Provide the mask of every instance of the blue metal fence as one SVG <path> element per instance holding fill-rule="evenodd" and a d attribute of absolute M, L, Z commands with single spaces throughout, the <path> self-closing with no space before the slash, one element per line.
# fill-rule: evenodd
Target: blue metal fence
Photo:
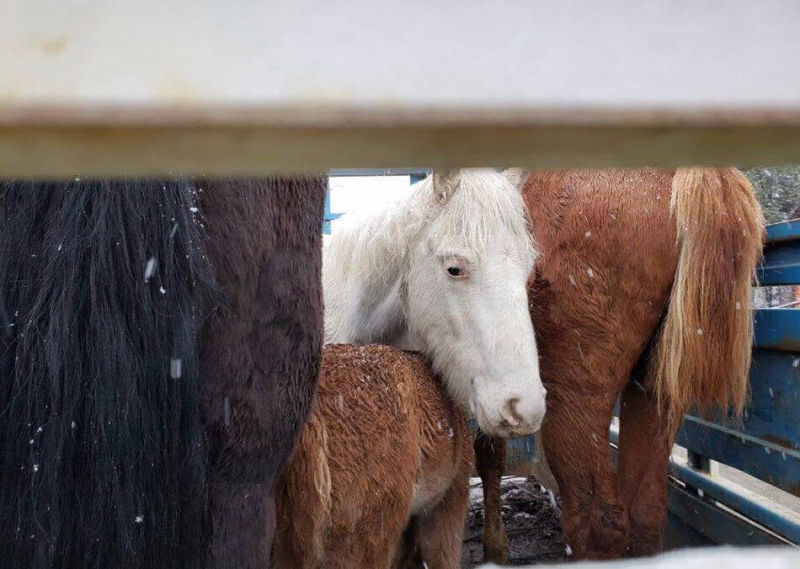
<path fill-rule="evenodd" d="M 676 441 L 690 452 L 690 466 L 672 464 L 673 483 L 670 492 L 670 509 L 673 516 L 715 543 L 749 544 L 786 542 L 800 544 L 800 525 L 796 518 L 763 506 L 763 500 L 735 490 L 709 474 L 703 466 L 714 460 L 739 470 L 800 498 L 800 309 L 778 308 L 754 310 L 755 338 L 750 383 L 750 401 L 742 421 L 738 422 L 728 417 L 712 422 L 687 414 Z M 768 226 L 763 262 L 758 272 L 760 285 L 800 285 L 800 220 Z M 731 521 L 731 511 L 737 513 Z"/>

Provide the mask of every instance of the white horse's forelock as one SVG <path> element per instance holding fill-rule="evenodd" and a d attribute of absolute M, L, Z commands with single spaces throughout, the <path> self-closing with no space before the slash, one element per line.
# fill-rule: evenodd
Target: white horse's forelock
<path fill-rule="evenodd" d="M 349 278 L 368 280 L 377 277 L 387 282 L 396 276 L 388 267 L 404 264 L 411 249 L 423 235 L 423 231 L 436 220 L 442 237 L 454 238 L 467 245 L 477 259 L 483 258 L 488 241 L 500 227 L 505 228 L 511 238 L 510 243 L 523 254 L 523 258 L 532 265 L 537 254 L 526 220 L 525 205 L 519 192 L 505 176 L 490 169 L 460 169 L 457 182 L 443 203 L 433 192 L 431 176 L 420 182 L 407 200 L 392 204 L 379 213 L 368 217 L 343 219 L 326 250 L 325 263 L 346 269 Z"/>
<path fill-rule="evenodd" d="M 515 186 L 503 175 L 489 169 L 466 169 L 459 172 L 458 184 L 442 210 L 437 221 L 437 226 L 442 232 L 443 236 L 457 237 L 459 241 L 467 245 L 477 258 L 483 258 L 489 239 L 498 234 L 500 227 L 506 230 L 504 237 L 509 240 L 508 245 L 515 248 L 531 266 L 535 260 L 537 253 L 527 222 L 527 216 L 522 196 Z"/>

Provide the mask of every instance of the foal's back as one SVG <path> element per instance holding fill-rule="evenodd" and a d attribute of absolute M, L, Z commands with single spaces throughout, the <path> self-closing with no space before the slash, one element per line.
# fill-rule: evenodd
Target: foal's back
<path fill-rule="evenodd" d="M 421 356 L 385 346 L 330 345 L 325 348 L 320 382 L 314 411 L 279 482 L 277 492 L 278 526 L 274 557 L 280 567 L 389 567 L 398 555 L 403 532 L 412 521 L 418 526 L 418 555 L 431 567 L 457 567 L 468 492 L 468 479 L 472 461 L 472 452 L 465 418 L 433 376 Z"/>

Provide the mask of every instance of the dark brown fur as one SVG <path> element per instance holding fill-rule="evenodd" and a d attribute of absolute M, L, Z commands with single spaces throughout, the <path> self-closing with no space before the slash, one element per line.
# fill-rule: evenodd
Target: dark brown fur
<path fill-rule="evenodd" d="M 421 356 L 384 346 L 326 345 L 315 407 L 277 486 L 278 528 L 275 541 L 275 559 L 278 567 L 383 568 L 400 565 L 414 558 L 424 560 L 430 568 L 458 568 L 473 456 L 466 421 L 461 411 L 449 400 L 443 387 L 436 381 Z M 416 551 L 401 551 L 406 528 L 415 543 L 405 545 Z"/>
<path fill-rule="evenodd" d="M 0 549 L 3 566 L 43 569 L 124 569 L 267 568 L 275 522 L 273 485 L 290 453 L 310 409 L 318 376 L 322 342 L 321 231 L 325 190 L 325 178 L 195 182 L 186 179 L 7 181 L 0 183 L 0 461 Z"/>
<path fill-rule="evenodd" d="M 202 340 L 201 362 L 203 371 L 202 399 L 209 451 L 208 486 L 212 532 L 209 546 L 210 566 L 216 568 L 267 568 L 275 525 L 274 483 L 297 439 L 313 400 L 320 362 L 322 341 L 321 256 L 321 224 L 324 206 L 325 179 L 239 180 L 238 182 L 206 181 L 200 196 L 208 237 L 208 252 L 214 266 L 222 296 L 221 306 L 206 323 Z"/>
<path fill-rule="evenodd" d="M 561 492 L 564 532 L 576 558 L 607 558 L 654 553 L 661 548 L 660 533 L 666 518 L 666 480 L 668 459 L 679 418 L 693 402 L 708 410 L 733 405 L 736 412 L 742 409 L 746 387 L 751 331 L 749 290 L 764 238 L 763 219 L 750 184 L 733 168 L 693 168 L 674 171 L 648 169 L 539 172 L 528 177 L 523 190 L 536 242 L 542 253 L 529 289 L 530 307 L 540 353 L 542 379 L 548 391 L 548 412 L 541 432 L 547 457 Z M 607 431 L 615 402 L 622 395 L 619 470 L 612 465 Z M 500 461 L 487 456 L 482 462 L 497 469 Z M 503 550 L 502 541 L 487 552 Z"/>

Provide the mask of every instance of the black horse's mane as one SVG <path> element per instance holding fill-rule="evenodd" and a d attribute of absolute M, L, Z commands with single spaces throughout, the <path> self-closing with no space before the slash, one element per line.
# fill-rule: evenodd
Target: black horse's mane
<path fill-rule="evenodd" d="M 0 514 L 0 564 L 7 567 L 154 568 L 202 567 L 204 554 L 205 452 L 199 409 L 197 335 L 213 281 L 203 250 L 194 187 L 185 180 L 90 181 L 77 179 L 70 182 L 8 182 L 0 184 Z"/>

